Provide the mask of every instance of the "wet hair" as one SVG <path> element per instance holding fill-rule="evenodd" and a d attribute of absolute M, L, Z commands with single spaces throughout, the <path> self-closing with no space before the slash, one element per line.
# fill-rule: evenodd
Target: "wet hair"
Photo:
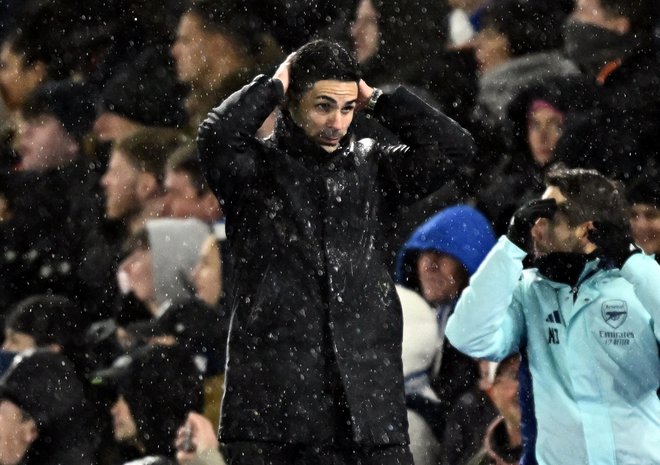
<path fill-rule="evenodd" d="M 315 82 L 322 80 L 333 80 L 358 83 L 362 77 L 355 57 L 338 43 L 325 40 L 317 40 L 308 43 L 299 48 L 291 62 L 290 73 L 290 81 L 288 92 L 290 99 L 297 102 L 302 98 L 303 94 L 311 88 Z"/>
<path fill-rule="evenodd" d="M 145 128 L 139 130 L 134 134 L 123 139 L 117 143 L 116 149 L 122 153 L 132 165 L 139 169 L 140 171 L 154 175 L 160 185 L 162 185 L 165 177 L 165 168 L 168 157 L 172 153 L 183 144 L 187 143 L 189 140 L 182 132 L 174 129 L 160 128 Z"/>
<path fill-rule="evenodd" d="M 623 185 L 618 182 L 609 179 L 596 170 L 578 168 L 570 169 L 560 164 L 551 169 L 545 176 L 545 185 L 557 187 L 566 198 L 566 202 L 559 205 L 558 212 L 564 214 L 570 226 L 574 227 L 588 221 L 601 222 L 620 225 L 627 225 L 627 206 L 624 195 Z"/>
<path fill-rule="evenodd" d="M 71 343 L 74 334 L 82 330 L 77 319 L 81 312 L 72 301 L 65 297 L 54 295 L 35 295 L 18 302 L 8 315 L 5 324 L 5 328 L 30 335 L 34 339 L 37 346 L 42 347 L 52 344 L 57 344 L 67 349 Z"/>
<path fill-rule="evenodd" d="M 653 33 L 656 23 L 660 17 L 660 9 L 657 0 L 600 0 L 601 7 L 612 15 L 622 16 L 626 18 L 630 21 L 631 29 L 634 32 Z"/>
<path fill-rule="evenodd" d="M 194 188 L 199 196 L 210 191 L 210 188 L 203 173 L 202 167 L 197 156 L 197 145 L 192 141 L 183 145 L 174 151 L 168 158 L 166 167 L 168 171 L 186 173 L 189 181 Z"/>
<path fill-rule="evenodd" d="M 643 178 L 628 187 L 626 194 L 627 201 L 631 204 L 647 204 L 655 206 L 656 208 L 660 208 L 660 186 L 657 180 L 650 178 Z"/>

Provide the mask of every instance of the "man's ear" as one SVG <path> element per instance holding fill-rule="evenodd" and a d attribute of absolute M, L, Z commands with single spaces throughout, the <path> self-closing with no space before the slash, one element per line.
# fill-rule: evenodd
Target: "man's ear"
<path fill-rule="evenodd" d="M 595 230 L 594 226 L 593 221 L 588 221 L 581 224 L 577 227 L 577 233 L 578 239 L 583 242 L 584 245 L 596 245 L 591 242 L 590 237 L 590 231 Z"/>
<path fill-rule="evenodd" d="M 617 34 L 621 35 L 625 35 L 629 33 L 631 28 L 631 24 L 629 18 L 621 16 L 617 16 L 617 17 L 610 20 L 611 27 Z"/>
<path fill-rule="evenodd" d="M 39 433 L 37 428 L 36 423 L 32 417 L 23 421 L 21 425 L 21 432 L 23 441 L 27 444 L 31 444 L 36 441 L 39 436 Z"/>
<path fill-rule="evenodd" d="M 142 201 L 146 200 L 154 196 L 158 192 L 160 188 L 158 182 L 156 178 L 153 174 L 149 173 L 139 173 L 137 180 L 136 189 L 136 193 L 139 200 Z"/>

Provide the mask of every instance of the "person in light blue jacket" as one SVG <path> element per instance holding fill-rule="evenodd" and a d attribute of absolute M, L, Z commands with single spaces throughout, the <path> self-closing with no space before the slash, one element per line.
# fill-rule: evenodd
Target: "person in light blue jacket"
<path fill-rule="evenodd" d="M 502 236 L 471 279 L 448 322 L 446 336 L 455 347 L 471 356 L 499 360 L 519 350 L 527 360 L 532 381 L 535 414 L 538 429 L 534 451 L 539 465 L 583 464 L 616 465 L 660 464 L 660 403 L 657 393 L 660 382 L 660 362 L 658 352 L 660 335 L 660 266 L 652 258 L 632 249 L 628 231 L 622 189 L 596 171 L 562 168 L 549 173 L 546 179 L 547 188 L 541 200 L 532 201 L 514 215 L 506 236 Z M 523 261 L 530 251 L 534 254 L 533 268 L 523 270 Z"/>

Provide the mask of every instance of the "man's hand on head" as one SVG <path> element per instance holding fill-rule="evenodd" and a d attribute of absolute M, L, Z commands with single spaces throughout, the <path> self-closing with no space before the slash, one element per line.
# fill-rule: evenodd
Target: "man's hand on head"
<path fill-rule="evenodd" d="M 285 92 L 286 94 L 289 85 L 290 79 L 290 68 L 292 60 L 295 56 L 295 52 L 288 55 L 284 62 L 280 64 L 273 76 L 273 79 L 277 79 L 281 81 Z"/>
<path fill-rule="evenodd" d="M 506 234 L 508 239 L 522 249 L 529 253 L 530 251 L 530 235 L 531 229 L 538 219 L 543 218 L 552 219 L 557 211 L 557 204 L 554 198 L 547 199 L 536 199 L 529 202 L 517 210 L 512 217 Z"/>
<path fill-rule="evenodd" d="M 371 98 L 373 94 L 375 89 L 369 86 L 365 81 L 361 79 L 358 84 L 358 96 L 356 104 L 356 110 L 360 110 L 364 108 L 367 104 Z"/>

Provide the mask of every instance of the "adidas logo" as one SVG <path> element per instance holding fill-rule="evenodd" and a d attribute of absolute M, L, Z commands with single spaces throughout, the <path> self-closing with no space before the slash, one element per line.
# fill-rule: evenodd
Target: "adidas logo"
<path fill-rule="evenodd" d="M 555 310 L 554 312 L 550 313 L 547 317 L 545 321 L 548 323 L 561 324 L 561 316 L 559 310 Z"/>

